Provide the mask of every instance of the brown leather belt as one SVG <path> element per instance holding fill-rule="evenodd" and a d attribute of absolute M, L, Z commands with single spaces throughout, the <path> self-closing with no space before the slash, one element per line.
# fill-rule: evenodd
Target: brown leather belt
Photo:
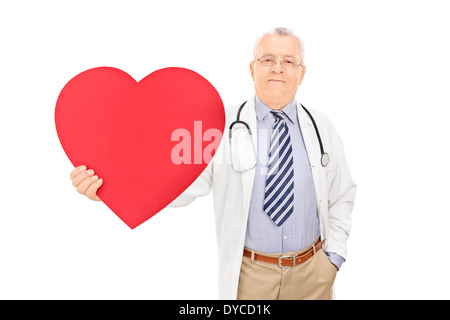
<path fill-rule="evenodd" d="M 301 253 L 301 255 L 296 255 L 298 254 L 288 256 L 286 255 L 282 255 L 278 257 L 267 256 L 261 254 L 253 253 L 254 256 L 253 259 L 259 261 L 273 264 L 277 264 L 280 267 L 293 266 L 301 264 L 305 262 L 312 257 L 315 253 L 321 249 L 325 240 L 320 241 L 320 237 L 316 242 L 310 249 L 305 252 Z M 252 252 L 244 248 L 244 256 L 252 258 Z"/>

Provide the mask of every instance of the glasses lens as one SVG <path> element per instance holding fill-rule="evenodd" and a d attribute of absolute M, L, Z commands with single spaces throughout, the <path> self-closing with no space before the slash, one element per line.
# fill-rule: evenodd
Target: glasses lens
<path fill-rule="evenodd" d="M 295 59 L 291 58 L 284 58 L 283 61 L 283 65 L 287 67 L 296 67 L 297 65 L 297 61 Z"/>
<path fill-rule="evenodd" d="M 272 66 L 275 62 L 275 58 L 270 56 L 265 56 L 261 58 L 260 59 L 261 64 L 262 64 L 266 66 Z"/>

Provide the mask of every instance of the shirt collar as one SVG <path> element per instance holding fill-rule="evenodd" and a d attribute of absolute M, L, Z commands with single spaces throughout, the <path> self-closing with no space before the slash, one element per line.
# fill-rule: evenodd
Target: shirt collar
<path fill-rule="evenodd" d="M 262 121 L 272 110 L 272 109 L 263 103 L 257 95 L 255 95 L 255 110 L 258 121 Z M 293 123 L 294 123 L 293 119 L 295 119 L 297 114 L 296 101 L 295 97 L 293 100 L 281 109 L 280 110 L 284 112 L 287 116 L 288 119 Z"/>

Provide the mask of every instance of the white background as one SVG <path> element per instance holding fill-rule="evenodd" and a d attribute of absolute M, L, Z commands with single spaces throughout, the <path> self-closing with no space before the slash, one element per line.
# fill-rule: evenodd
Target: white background
<path fill-rule="evenodd" d="M 72 168 L 59 143 L 54 125 L 54 108 L 60 89 L 75 75 L 91 67 L 108 66 L 120 68 L 139 80 L 156 69 L 172 66 L 186 67 L 200 73 L 216 87 L 226 105 L 241 103 L 252 94 L 253 87 L 248 66 L 255 38 L 268 28 L 285 25 L 300 34 L 305 42 L 307 72 L 297 98 L 307 106 L 320 110 L 331 118 L 342 137 L 351 171 L 358 187 L 348 259 L 338 274 L 336 286 L 337 299 L 449 299 L 448 226 L 450 222 L 449 197 L 449 120 L 450 51 L 447 1 L 199 1 L 1 1 L 0 9 L 0 299 L 217 299 L 217 257 L 211 195 L 198 199 L 188 207 L 164 210 L 134 230 L 129 229 L 102 203 L 95 203 L 79 195 L 70 183 L 69 174 Z"/>

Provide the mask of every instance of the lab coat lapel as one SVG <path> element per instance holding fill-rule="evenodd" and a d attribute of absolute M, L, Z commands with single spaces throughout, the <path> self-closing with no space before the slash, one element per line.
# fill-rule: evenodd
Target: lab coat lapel
<path fill-rule="evenodd" d="M 322 197 L 320 181 L 320 158 L 319 145 L 315 131 L 314 126 L 310 118 L 303 108 L 300 103 L 297 103 L 297 111 L 299 123 L 309 160 L 315 189 L 317 202 L 317 206 L 319 209 L 319 215 L 320 217 L 321 199 Z"/>
<path fill-rule="evenodd" d="M 297 111 L 299 123 L 301 131 L 304 141 L 311 167 L 314 167 L 317 159 L 316 151 L 316 143 L 314 142 L 315 132 L 313 124 L 310 118 L 303 108 L 300 103 L 297 103 Z"/>
<path fill-rule="evenodd" d="M 252 96 L 247 102 L 242 111 L 240 119 L 248 124 L 252 133 L 252 141 L 254 146 L 254 150 L 258 151 L 257 146 L 257 129 L 256 114 L 254 104 L 254 96 Z M 241 176 L 243 188 L 243 204 L 245 216 L 247 216 L 249 211 L 250 200 L 253 187 L 255 172 L 255 167 L 253 169 L 243 173 L 241 173 Z"/>

